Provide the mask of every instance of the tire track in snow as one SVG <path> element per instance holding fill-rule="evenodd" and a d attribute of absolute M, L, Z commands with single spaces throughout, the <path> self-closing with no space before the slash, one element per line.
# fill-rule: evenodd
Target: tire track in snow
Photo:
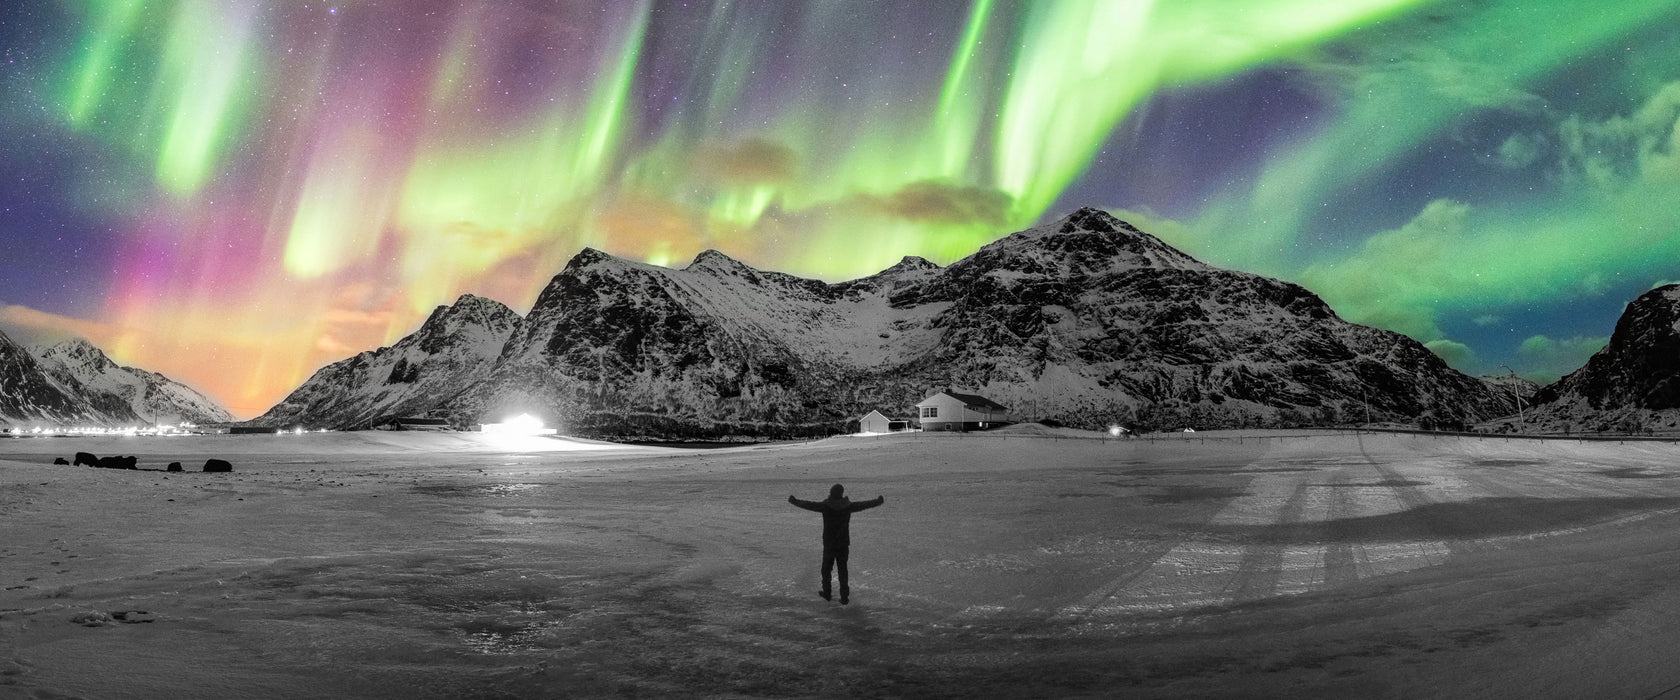
<path fill-rule="evenodd" d="M 1323 564 L 1324 568 L 1323 580 L 1326 587 L 1333 587 L 1355 582 L 1360 578 L 1355 559 L 1355 544 L 1347 539 L 1350 528 L 1346 523 L 1354 514 L 1353 493 L 1356 488 L 1365 488 L 1352 486 L 1347 469 L 1343 468 L 1331 473 L 1328 486 L 1331 490 L 1325 527 L 1331 543 L 1326 547 Z"/>
<path fill-rule="evenodd" d="M 1245 602 L 1273 596 L 1285 572 L 1286 551 L 1292 564 L 1298 563 L 1304 553 L 1309 559 L 1313 549 L 1277 542 L 1257 542 L 1247 546 L 1236 574 L 1223 593 L 1234 602 Z M 1296 474 L 1292 491 L 1269 524 L 1287 525 L 1301 522 L 1309 485 L 1308 480 Z"/>
<path fill-rule="evenodd" d="M 1077 603 L 1063 607 L 1054 618 L 1084 620 L 1223 604 L 1232 601 L 1233 588 L 1253 545 L 1193 536 L 1180 540 L 1141 570 L 1116 578 L 1092 591 Z M 1266 526 L 1276 523 L 1311 471 L 1263 471 L 1280 463 L 1276 458 L 1263 456 L 1242 466 L 1241 471 L 1258 471 L 1245 494 L 1232 499 L 1208 520 L 1210 526 Z M 1250 590 L 1257 591 L 1264 586 L 1256 562 L 1250 568 Z M 1276 575 L 1271 576 L 1270 584 L 1276 586 Z"/>

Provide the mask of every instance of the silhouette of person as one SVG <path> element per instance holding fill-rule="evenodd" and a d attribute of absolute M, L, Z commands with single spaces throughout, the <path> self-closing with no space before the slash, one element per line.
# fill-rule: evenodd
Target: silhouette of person
<path fill-rule="evenodd" d="M 851 502 L 844 494 L 844 487 L 840 484 L 833 484 L 827 499 L 819 502 L 802 500 L 790 495 L 788 502 L 801 508 L 821 513 L 823 517 L 822 540 L 823 544 L 821 570 L 822 587 L 818 594 L 827 601 L 831 599 L 831 574 L 837 564 L 841 604 L 849 604 L 849 591 L 847 566 L 850 540 L 849 525 L 851 514 L 882 505 L 885 498 L 880 496 L 870 501 Z"/>

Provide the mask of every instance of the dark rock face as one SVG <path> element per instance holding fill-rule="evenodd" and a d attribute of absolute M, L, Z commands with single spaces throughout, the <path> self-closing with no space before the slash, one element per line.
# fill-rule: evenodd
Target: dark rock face
<path fill-rule="evenodd" d="M 172 462 L 167 465 L 166 471 L 171 472 L 179 472 L 183 471 L 183 465 L 179 462 Z"/>
<path fill-rule="evenodd" d="M 232 467 L 231 463 L 225 460 L 215 458 L 211 458 L 206 461 L 202 469 L 203 472 L 232 472 Z"/>
<path fill-rule="evenodd" d="M 97 466 L 99 459 L 95 454 L 84 452 L 76 452 L 73 464 L 77 466 L 85 465 L 88 466 Z"/>
<path fill-rule="evenodd" d="M 1658 413 L 1673 414 L 1680 411 L 1680 285 L 1668 285 L 1650 290 L 1630 303 L 1617 323 L 1608 344 L 1579 369 L 1535 393 L 1528 421 L 1548 425 L 1554 429 L 1577 431 L 1638 431 Z"/>
<path fill-rule="evenodd" d="M 1680 327 L 1680 285 L 1669 285 L 1651 290 L 1630 303 L 1618 321 L 1608 344 L 1591 358 L 1584 367 L 1543 388 L 1535 397 L 1536 403 L 1551 403 L 1567 397 L 1580 399 L 1595 409 L 1630 407 L 1657 410 L 1680 408 Z"/>

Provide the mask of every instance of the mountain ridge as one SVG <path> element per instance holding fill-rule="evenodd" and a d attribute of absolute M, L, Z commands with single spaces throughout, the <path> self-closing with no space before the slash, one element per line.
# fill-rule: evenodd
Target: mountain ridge
<path fill-rule="evenodd" d="M 78 338 L 47 346 L 22 347 L 0 333 L 0 423 L 19 426 L 88 427 L 136 427 L 147 425 L 233 423 L 234 417 L 212 399 L 195 390 L 156 372 L 118 365 L 89 341 Z"/>
<path fill-rule="evenodd" d="M 1024 418 L 1051 419 L 1071 426 L 1208 427 L 1320 424 L 1370 419 L 1457 426 L 1511 412 L 1508 399 L 1486 383 L 1453 370 L 1417 342 L 1399 334 L 1345 322 L 1317 296 L 1298 285 L 1207 265 L 1100 209 L 1082 208 L 1065 217 L 1000 238 L 945 268 L 914 256 L 867 278 L 831 283 L 755 268 L 710 249 L 679 270 L 625 260 L 591 248 L 581 249 L 552 279 L 488 365 L 457 393 L 403 407 L 467 425 L 521 412 L 538 414 L 567 433 L 592 437 L 678 439 L 730 436 L 785 437 L 833 433 L 872 408 L 902 415 L 930 391 L 952 387 L 992 397 Z M 305 410 L 264 416 L 306 423 L 335 416 Z M 354 401 L 355 392 L 324 392 L 320 401 Z"/>
<path fill-rule="evenodd" d="M 459 393 L 466 384 L 479 380 L 495 363 L 508 337 L 522 323 L 518 315 L 499 302 L 465 293 L 451 305 L 438 305 L 416 331 L 391 346 L 363 352 L 320 369 L 279 403 L 247 424 L 267 426 L 292 425 L 302 423 L 339 428 L 369 428 L 394 418 L 423 414 L 435 407 L 436 399 Z"/>

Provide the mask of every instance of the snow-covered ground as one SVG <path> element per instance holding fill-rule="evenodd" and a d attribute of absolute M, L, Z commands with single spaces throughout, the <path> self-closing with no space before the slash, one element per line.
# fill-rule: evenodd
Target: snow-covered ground
<path fill-rule="evenodd" d="M 498 445 L 485 435 L 375 433 L 155 438 L 0 439 L 0 697 L 543 697 L 621 695 L 796 696 L 1317 696 L 1648 697 L 1680 686 L 1672 657 L 1680 637 L 1680 448 L 1664 443 L 1595 443 L 1292 432 L 1194 433 L 1158 440 L 1117 440 L 1078 431 L 1017 429 L 997 434 L 905 434 L 708 450 L 649 448 L 536 438 Z M 853 604 L 843 607 L 816 597 L 819 518 L 785 503 L 789 494 L 819 500 L 836 481 L 856 499 L 885 495 L 886 505 L 853 517 Z M 49 465 L 78 451 L 138 455 L 142 468 L 229 458 L 233 474 L 120 471 Z"/>

